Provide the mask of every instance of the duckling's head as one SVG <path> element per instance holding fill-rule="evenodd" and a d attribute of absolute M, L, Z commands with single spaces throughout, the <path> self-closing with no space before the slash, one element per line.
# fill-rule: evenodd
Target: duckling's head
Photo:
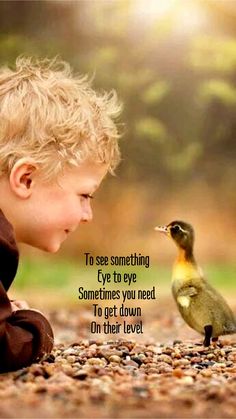
<path fill-rule="evenodd" d="M 191 225 L 183 221 L 172 221 L 172 222 L 165 226 L 159 226 L 155 227 L 155 230 L 165 234 L 169 237 L 171 237 L 179 248 L 183 249 L 188 253 L 192 253 L 194 241 L 194 231 Z"/>

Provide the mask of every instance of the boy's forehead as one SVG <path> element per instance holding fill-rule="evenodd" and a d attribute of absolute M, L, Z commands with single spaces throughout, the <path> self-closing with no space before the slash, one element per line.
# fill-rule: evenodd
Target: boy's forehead
<path fill-rule="evenodd" d="M 65 179 L 66 177 L 68 181 L 75 181 L 77 184 L 81 182 L 81 183 L 85 183 L 90 185 L 91 187 L 96 188 L 98 187 L 102 180 L 104 178 L 108 171 L 108 165 L 103 163 L 87 162 L 82 163 L 77 167 L 70 168 L 65 174 Z"/>

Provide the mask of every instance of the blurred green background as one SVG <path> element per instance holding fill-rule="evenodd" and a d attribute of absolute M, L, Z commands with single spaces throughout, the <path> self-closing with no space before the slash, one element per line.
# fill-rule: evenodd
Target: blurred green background
<path fill-rule="evenodd" d="M 21 54 L 52 57 L 58 55 L 70 62 L 76 72 L 85 73 L 94 78 L 93 86 L 99 90 L 110 90 L 115 88 L 124 105 L 124 110 L 119 122 L 123 135 L 120 143 L 123 159 L 115 177 L 108 177 L 96 195 L 94 206 L 94 220 L 89 226 L 82 226 L 70 238 L 57 255 L 43 255 L 40 251 L 22 247 L 22 260 L 15 288 L 17 294 L 26 290 L 49 287 L 51 296 L 68 294 L 68 298 L 75 299 L 76 289 L 84 279 L 90 287 L 97 287 L 95 272 L 85 268 L 83 252 L 90 252 L 95 255 L 122 255 L 138 252 L 151 256 L 151 266 L 145 273 L 142 280 L 169 290 L 170 268 L 176 249 L 166 238 L 157 236 L 153 229 L 156 224 L 168 223 L 174 219 L 182 219 L 193 224 L 196 231 L 196 254 L 214 283 L 220 287 L 232 290 L 236 276 L 235 260 L 236 242 L 236 164 L 235 123 L 236 99 L 236 2 L 216 0 L 124 0 L 69 1 L 0 1 L 0 64 L 14 64 L 15 58 Z"/>

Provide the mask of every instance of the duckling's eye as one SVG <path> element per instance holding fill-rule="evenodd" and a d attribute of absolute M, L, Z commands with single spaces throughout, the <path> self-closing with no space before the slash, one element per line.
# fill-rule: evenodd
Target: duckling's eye
<path fill-rule="evenodd" d="M 171 230 L 175 233 L 179 232 L 181 230 L 179 226 L 180 225 L 176 225 L 172 227 Z"/>

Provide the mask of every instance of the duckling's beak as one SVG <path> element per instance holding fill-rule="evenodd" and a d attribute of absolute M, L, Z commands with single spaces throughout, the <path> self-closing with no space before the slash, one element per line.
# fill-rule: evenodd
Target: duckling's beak
<path fill-rule="evenodd" d="M 169 231 L 167 227 L 168 226 L 157 226 L 153 229 L 156 231 L 163 233 L 163 234 L 168 235 Z"/>

